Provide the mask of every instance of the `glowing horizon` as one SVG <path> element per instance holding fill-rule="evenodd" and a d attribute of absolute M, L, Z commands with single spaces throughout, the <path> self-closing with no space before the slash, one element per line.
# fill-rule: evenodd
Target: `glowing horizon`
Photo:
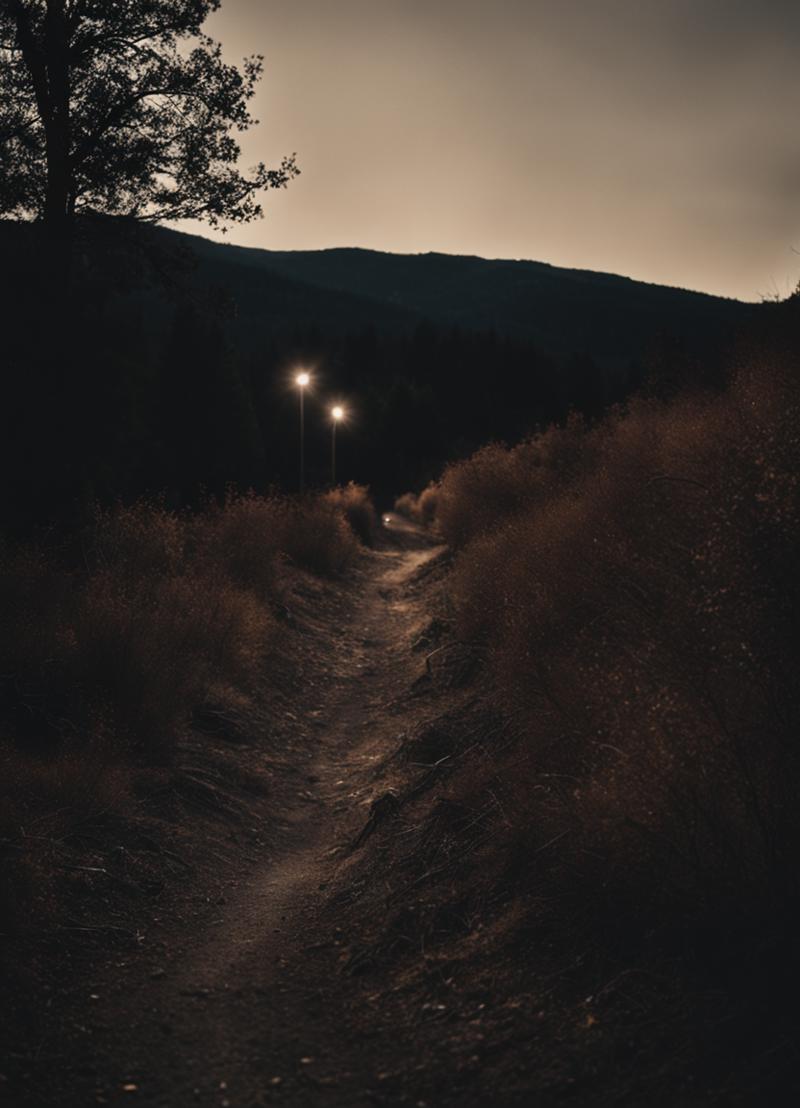
<path fill-rule="evenodd" d="M 264 221 L 230 229 L 223 241 L 275 250 L 359 247 L 398 253 L 442 253 L 539 261 L 752 300 L 791 291 L 800 275 L 800 149 L 794 125 L 800 101 L 795 64 L 800 45 L 800 9 L 786 0 L 707 0 L 701 7 L 692 0 L 570 0 L 500 0 L 491 7 L 475 0 L 382 0 L 342 0 L 334 9 L 324 0 L 297 6 L 290 0 L 226 0 L 207 26 L 232 60 L 257 50 L 265 54 L 265 75 L 254 109 L 262 125 L 242 137 L 244 165 L 262 158 L 270 164 L 296 149 L 302 176 L 285 191 L 266 195 Z M 184 228 L 216 239 L 224 236 L 193 223 Z"/>

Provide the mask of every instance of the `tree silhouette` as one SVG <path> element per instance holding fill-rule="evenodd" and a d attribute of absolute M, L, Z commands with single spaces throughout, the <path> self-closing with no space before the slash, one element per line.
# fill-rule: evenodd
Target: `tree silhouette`
<path fill-rule="evenodd" d="M 263 67 L 258 55 L 245 59 L 241 68 L 223 62 L 220 46 L 201 31 L 207 16 L 218 8 L 221 0 L 0 0 L 0 214 L 24 219 L 41 218 L 50 230 L 67 235 L 76 214 L 100 213 L 153 222 L 197 217 L 216 225 L 224 221 L 247 222 L 262 214 L 257 195 L 263 190 L 283 186 L 298 172 L 292 156 L 272 170 L 261 163 L 245 174 L 238 167 L 240 150 L 234 135 L 255 123 L 247 107 Z"/>

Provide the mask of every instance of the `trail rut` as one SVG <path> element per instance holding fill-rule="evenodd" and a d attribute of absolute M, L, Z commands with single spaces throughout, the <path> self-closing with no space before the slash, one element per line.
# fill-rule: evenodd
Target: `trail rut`
<path fill-rule="evenodd" d="M 94 983 L 86 1022 L 72 1027 L 73 1053 L 79 1060 L 71 1080 L 75 1103 L 129 1103 L 176 1108 L 186 1105 L 247 1106 L 375 1103 L 376 1047 L 346 1041 L 338 1019 L 342 1004 L 354 1003 L 338 970 L 345 953 L 330 898 L 341 865 L 382 790 L 376 769 L 391 753 L 400 726 L 390 704 L 418 673 L 421 660 L 410 653 L 410 639 L 427 617 L 420 600 L 404 595 L 403 585 L 436 550 L 416 539 L 414 530 L 394 520 L 402 548 L 372 552 L 347 623 L 335 630 L 322 664 L 325 678 L 296 687 L 297 712 L 315 737 L 303 762 L 279 785 L 270 803 L 279 805 L 280 845 L 246 874 L 232 876 L 231 886 L 196 933 L 181 936 L 153 969 L 130 959 Z"/>

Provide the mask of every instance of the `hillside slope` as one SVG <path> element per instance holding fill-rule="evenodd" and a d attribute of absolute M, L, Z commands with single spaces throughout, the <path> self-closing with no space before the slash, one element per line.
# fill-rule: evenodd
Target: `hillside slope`
<path fill-rule="evenodd" d="M 445 465 L 491 440 L 516 441 L 575 410 L 591 418 L 627 397 L 648 376 L 669 389 L 676 378 L 716 386 L 725 374 L 726 351 L 770 313 L 762 306 L 537 263 L 435 255 L 403 256 L 353 249 L 285 253 L 235 247 L 161 228 L 141 229 L 121 221 L 92 220 L 78 227 L 73 291 L 60 308 L 61 324 L 41 307 L 54 301 L 35 226 L 0 222 L 0 245 L 5 281 L 0 301 L 10 374 L 3 434 L 8 468 L 20 469 L 29 480 L 13 489 L 7 513 L 17 518 L 45 500 L 58 505 L 91 495 L 105 501 L 167 490 L 173 503 L 194 502 L 203 490 L 296 485 L 296 399 L 290 373 L 299 363 L 313 367 L 315 384 L 307 428 L 307 474 L 311 484 L 325 484 L 330 473 L 329 401 L 342 401 L 351 415 L 338 444 L 339 477 L 369 484 L 377 495 L 392 499 L 410 486 L 423 486 Z M 45 411 L 42 397 L 57 398 Z"/>
<path fill-rule="evenodd" d="M 322 326 L 333 313 L 321 311 L 320 288 L 329 298 L 364 314 L 363 323 L 402 325 L 425 317 L 439 324 L 471 330 L 494 330 L 500 334 L 535 342 L 542 350 L 556 354 L 587 352 L 602 359 L 621 360 L 641 355 L 659 336 L 670 335 L 690 341 L 716 339 L 755 314 L 757 306 L 687 290 L 649 284 L 610 274 L 560 268 L 546 263 L 436 254 L 404 255 L 352 248 L 282 252 L 230 246 L 195 237 L 187 240 L 203 264 L 222 282 L 246 294 L 240 304 L 242 321 L 261 331 L 277 321 L 273 303 L 267 306 L 266 315 L 260 314 L 252 290 L 267 272 L 297 283 L 287 287 L 308 297 L 308 319 Z M 285 303 L 293 317 L 301 305 Z"/>

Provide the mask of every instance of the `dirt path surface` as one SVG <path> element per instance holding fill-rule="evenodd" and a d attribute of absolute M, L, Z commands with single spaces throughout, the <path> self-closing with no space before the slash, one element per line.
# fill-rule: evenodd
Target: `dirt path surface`
<path fill-rule="evenodd" d="M 32 929 L 11 1002 L 0 1008 L 0 1024 L 12 1049 L 0 1054 L 1 1108 L 81 1108 L 110 1104 L 154 1108 L 530 1108 L 639 1106 L 693 1108 L 764 1104 L 764 1089 L 783 1080 L 767 1049 L 744 1083 L 729 1072 L 729 1016 L 708 984 L 688 995 L 671 961 L 592 942 L 593 921 L 583 912 L 555 916 L 528 867 L 554 840 L 502 853 L 515 803 L 496 767 L 510 736 L 492 710 L 480 653 L 455 637 L 448 593 L 449 557 L 414 528 L 392 517 L 381 549 L 366 551 L 344 581 L 324 581 L 287 567 L 284 629 L 263 669 L 267 687 L 237 719 L 198 720 L 184 737 L 176 764 L 145 780 L 132 809 L 59 843 L 65 906 L 60 916 Z M 740 1023 L 750 1037 L 752 1018 L 744 1011 Z"/>
<path fill-rule="evenodd" d="M 384 1054 L 397 1051 L 393 1038 L 354 1041 L 345 1014 L 368 1004 L 369 985 L 340 970 L 348 958 L 346 938 L 339 927 L 342 890 L 352 878 L 341 874 L 354 847 L 393 802 L 378 771 L 396 747 L 399 727 L 396 699 L 419 676 L 424 660 L 409 647 L 429 618 L 423 594 L 410 595 L 405 585 L 438 551 L 411 527 L 393 518 L 394 545 L 367 555 L 356 586 L 316 613 L 311 595 L 303 635 L 329 638 L 330 648 L 323 659 L 310 650 L 305 675 L 295 690 L 299 726 L 312 740 L 295 750 L 268 799 L 278 827 L 260 860 L 251 861 L 262 845 L 255 828 L 246 866 L 222 857 L 230 872 L 216 895 L 196 897 L 209 905 L 166 925 L 162 939 L 153 943 L 143 933 L 140 951 L 116 957 L 77 988 L 56 1036 L 43 1044 L 32 1102 L 70 1104 L 118 1103 L 166 1106 L 357 1105 L 383 1102 Z M 47 1079 L 48 1057 L 55 1061 L 50 1094 Z"/>

